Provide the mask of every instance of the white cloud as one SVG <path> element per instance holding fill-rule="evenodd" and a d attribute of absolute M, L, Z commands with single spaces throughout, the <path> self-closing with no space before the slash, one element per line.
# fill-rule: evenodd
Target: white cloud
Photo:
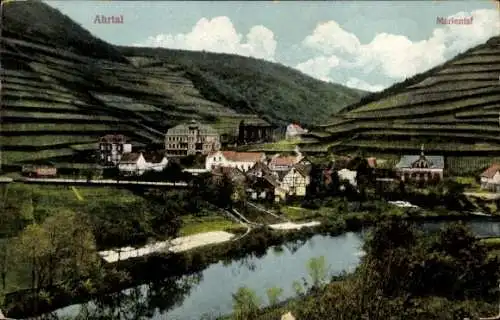
<path fill-rule="evenodd" d="M 340 64 L 340 60 L 335 56 L 333 55 L 329 57 L 324 56 L 320 56 L 306 61 L 297 65 L 295 68 L 313 77 L 327 82 L 331 82 L 329 75 L 332 69 L 336 67 Z"/>
<path fill-rule="evenodd" d="M 198 21 L 189 33 L 172 35 L 173 34 L 159 34 L 155 36 L 151 36 L 144 42 L 136 45 L 141 46 L 164 47 L 174 49 L 180 49 L 201 51 L 202 50 L 220 53 L 227 53 L 236 54 L 274 61 L 275 53 L 277 44 L 272 31 L 261 25 L 253 26 L 245 37 L 238 33 L 230 19 L 225 16 L 221 16 L 211 19 L 203 18 Z"/>
<path fill-rule="evenodd" d="M 336 21 L 329 21 L 328 22 L 319 24 L 313 32 L 313 34 L 308 36 L 303 40 L 303 44 L 308 47 L 318 50 L 325 54 L 342 53 L 354 53 L 358 50 L 360 43 L 357 36 L 342 29 Z"/>
<path fill-rule="evenodd" d="M 386 86 L 380 85 L 373 85 L 366 82 L 362 80 L 357 78 L 351 77 L 346 83 L 345 85 L 352 88 L 368 91 L 373 92 L 382 91 L 385 87 Z"/>
<path fill-rule="evenodd" d="M 318 25 L 311 35 L 305 38 L 301 44 L 306 47 L 319 51 L 322 59 L 329 59 L 325 56 L 331 55 L 336 58 L 340 58 L 340 66 L 348 68 L 357 68 L 366 73 L 380 71 L 385 75 L 398 80 L 406 78 L 442 63 L 453 56 L 500 33 L 500 18 L 496 10 L 481 9 L 471 13 L 459 12 L 451 17 L 465 17 L 473 15 L 473 23 L 468 25 L 445 25 L 437 27 L 428 39 L 413 42 L 405 36 L 383 33 L 377 34 L 369 44 L 361 44 L 357 36 L 344 30 L 335 22 L 331 21 Z M 321 77 L 328 77 L 329 73 L 322 72 Z M 307 63 L 316 59 L 316 58 L 304 62 Z"/>

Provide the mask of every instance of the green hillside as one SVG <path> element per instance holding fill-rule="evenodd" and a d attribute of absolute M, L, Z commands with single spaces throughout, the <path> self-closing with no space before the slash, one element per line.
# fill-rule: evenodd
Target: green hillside
<path fill-rule="evenodd" d="M 57 10 L 41 2 L 11 2 L 5 6 L 2 39 L 2 132 L 0 138 L 3 164 L 14 164 L 47 158 L 57 162 L 87 161 L 95 148 L 97 138 L 107 133 L 123 133 L 139 144 L 161 142 L 167 129 L 180 122 L 195 119 L 213 124 L 221 133 L 235 133 L 239 121 L 282 124 L 297 119 L 308 125 L 361 98 L 363 92 L 319 81 L 284 66 L 254 59 L 226 55 L 158 49 L 116 47 L 96 38 Z"/>
<path fill-rule="evenodd" d="M 417 152 L 423 143 L 428 153 L 441 154 L 454 158 L 468 156 L 473 159 L 500 155 L 500 78 L 500 36 L 492 38 L 484 44 L 470 49 L 444 64 L 389 88 L 381 92 L 363 97 L 360 101 L 345 108 L 306 138 L 302 146 L 305 151 L 314 152 L 332 151 L 349 153 L 363 150 L 372 154 L 396 154 Z M 487 165 L 489 161 L 483 159 L 480 166 Z"/>

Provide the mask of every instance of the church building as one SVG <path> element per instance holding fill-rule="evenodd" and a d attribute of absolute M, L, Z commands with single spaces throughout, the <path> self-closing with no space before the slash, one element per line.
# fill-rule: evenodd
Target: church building
<path fill-rule="evenodd" d="M 400 179 L 405 182 L 413 181 L 418 182 L 433 182 L 437 183 L 443 179 L 444 163 L 444 156 L 430 156 L 424 154 L 424 146 L 422 145 L 420 155 L 406 155 L 402 156 L 399 162 L 396 166 L 396 172 Z"/>

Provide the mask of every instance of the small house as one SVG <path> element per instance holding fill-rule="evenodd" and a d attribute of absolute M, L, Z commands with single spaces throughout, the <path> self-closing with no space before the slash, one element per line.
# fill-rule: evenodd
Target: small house
<path fill-rule="evenodd" d="M 128 153 L 123 155 L 118 165 L 118 168 L 121 174 L 129 176 L 132 175 L 142 175 L 148 168 L 148 164 L 142 153 Z"/>
<path fill-rule="evenodd" d="M 287 196 L 297 196 L 302 197 L 306 195 L 307 187 L 310 182 L 310 176 L 311 166 L 305 165 L 295 165 L 285 174 L 281 180 L 280 184 L 280 188 L 276 188 L 275 195 L 281 199 L 286 199 Z"/>
<path fill-rule="evenodd" d="M 57 168 L 53 166 L 47 165 L 24 165 L 22 168 L 22 174 L 29 177 L 56 177 L 57 175 Z"/>
<path fill-rule="evenodd" d="M 483 189 L 495 192 L 500 192 L 500 164 L 493 164 L 483 172 L 480 177 L 481 187 Z"/>
<path fill-rule="evenodd" d="M 163 170 L 167 166 L 168 162 L 167 158 L 164 154 L 160 153 L 147 153 L 143 155 L 145 160 L 147 164 L 147 170 L 151 170 L 159 172 Z"/>
<path fill-rule="evenodd" d="M 224 151 L 218 151 L 209 154 L 206 158 L 205 164 L 206 170 L 212 170 L 217 167 L 228 167 L 237 168 L 244 172 L 249 170 L 258 162 L 263 162 L 265 159 L 265 153 L 257 152 L 246 152 Z"/>
<path fill-rule="evenodd" d="M 259 199 L 274 200 L 275 189 L 280 186 L 278 179 L 278 175 L 270 170 L 266 164 L 262 162 L 257 162 L 251 169 L 246 172 L 248 183 L 247 192 L 251 199 Z"/>
<path fill-rule="evenodd" d="M 298 138 L 302 135 L 308 132 L 309 131 L 303 128 L 297 123 L 292 123 L 288 125 L 286 129 L 286 139 L 290 140 L 293 139 Z"/>

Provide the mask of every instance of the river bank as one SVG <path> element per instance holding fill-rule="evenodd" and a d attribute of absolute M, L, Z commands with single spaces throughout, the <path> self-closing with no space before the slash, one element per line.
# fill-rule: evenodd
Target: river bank
<path fill-rule="evenodd" d="M 39 300 L 36 304 L 33 300 L 32 292 L 28 290 L 7 294 L 5 298 L 4 312 L 15 318 L 20 318 L 42 314 L 64 306 L 89 300 L 95 297 L 118 291 L 145 283 L 153 282 L 168 276 L 178 276 L 194 274 L 203 270 L 212 264 L 221 262 L 228 263 L 232 261 L 253 256 L 262 256 L 269 247 L 280 245 L 284 243 L 309 239 L 316 234 L 325 234 L 335 236 L 347 231 L 344 225 L 325 224 L 312 228 L 306 228 L 296 231 L 277 231 L 264 227 L 252 230 L 246 237 L 233 241 L 198 247 L 182 252 L 156 252 L 146 256 L 138 257 L 133 257 L 110 264 L 104 264 L 102 271 L 104 275 L 103 280 L 90 290 L 83 285 L 84 282 L 69 292 L 61 288 L 50 288 L 51 301 Z M 128 277 L 118 277 L 119 273 L 126 273 Z"/>
<path fill-rule="evenodd" d="M 158 320 L 168 318 L 181 320 L 200 319 L 204 315 L 211 315 L 205 319 L 213 319 L 217 316 L 222 316 L 233 311 L 233 296 L 240 287 L 247 287 L 256 292 L 261 307 L 268 305 L 267 288 L 283 288 L 281 299 L 294 301 L 297 294 L 296 283 L 302 283 L 303 277 L 311 283 L 309 267 L 310 259 L 324 256 L 331 275 L 352 271 L 364 253 L 361 248 L 366 230 L 360 233 L 345 233 L 335 237 L 315 235 L 307 239 L 270 247 L 261 254 L 247 256 L 242 259 L 215 262 L 200 272 L 195 272 L 173 280 L 159 279 L 148 284 L 143 284 L 94 301 L 61 309 L 55 313 L 59 316 L 73 317 L 83 310 L 91 310 L 101 315 L 107 308 L 125 310 L 133 312 L 145 312 L 139 310 L 151 308 L 156 300 L 168 301 L 161 304 L 160 310 L 145 318 Z M 473 232 L 479 236 L 496 232 L 500 236 L 500 223 L 484 223 L 475 221 L 467 223 Z M 185 287 L 172 292 L 170 288 L 175 287 L 183 278 L 190 282 L 189 290 Z M 436 230 L 444 225 L 439 223 L 434 226 L 422 226 L 430 231 Z M 268 310 L 279 319 L 280 314 L 273 308 L 267 308 L 266 315 Z M 162 295 L 176 296 L 175 301 Z M 290 303 L 283 303 L 285 308 Z M 109 305 L 114 300 L 115 305 Z"/>
<path fill-rule="evenodd" d="M 65 306 L 84 302 L 92 299 L 146 283 L 157 282 L 166 277 L 180 277 L 188 275 L 194 275 L 208 268 L 212 265 L 223 264 L 230 264 L 237 261 L 265 256 L 269 248 L 286 244 L 301 243 L 317 235 L 324 235 L 328 237 L 335 237 L 350 231 L 358 232 L 373 225 L 377 220 L 371 219 L 369 214 L 351 214 L 347 216 L 340 216 L 337 220 L 325 219 L 324 224 L 313 227 L 307 227 L 300 230 L 274 230 L 267 227 L 263 227 L 253 230 L 243 239 L 193 248 L 188 251 L 180 252 L 160 252 L 141 257 L 131 257 L 127 260 L 103 266 L 103 271 L 106 276 L 99 285 L 90 290 L 81 286 L 70 295 L 66 291 L 54 288 L 52 292 L 52 298 L 50 302 L 39 301 L 35 312 L 34 304 L 28 291 L 7 295 L 4 310 L 12 317 L 24 317 L 48 312 Z M 461 220 L 465 217 L 474 225 L 474 220 L 479 224 L 483 221 L 493 221 L 489 218 L 470 216 L 456 216 L 454 220 Z M 486 235 L 500 235 L 500 224 L 486 233 L 480 228 L 475 228 L 476 232 L 482 232 Z M 429 217 L 429 223 L 449 222 L 451 218 Z M 121 272 L 127 274 L 126 278 L 115 276 Z M 407 218 L 421 223 L 422 219 Z M 358 249 L 354 256 L 361 256 Z M 378 219 L 384 219 L 380 215 Z M 390 217 L 389 213 L 385 217 Z"/>

